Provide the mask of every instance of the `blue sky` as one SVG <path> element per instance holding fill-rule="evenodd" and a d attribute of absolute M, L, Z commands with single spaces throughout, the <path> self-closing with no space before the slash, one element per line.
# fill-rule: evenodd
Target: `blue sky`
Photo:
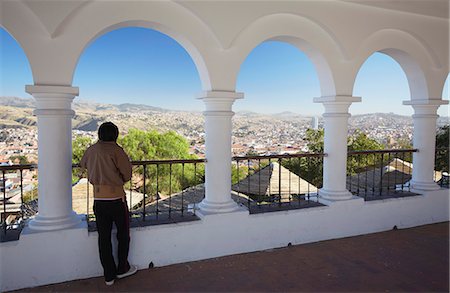
<path fill-rule="evenodd" d="M 178 110 L 203 110 L 203 104 L 194 98 L 201 90 L 201 84 L 195 65 L 186 51 L 175 41 L 169 37 L 156 31 L 142 28 L 123 28 L 101 36 L 90 45 L 81 56 L 74 75 L 73 85 L 80 88 L 80 99 L 106 103 L 138 103 Z M 237 90 L 245 93 L 245 99 L 237 101 L 233 107 L 235 111 L 247 110 L 264 113 L 275 113 L 285 111 L 290 111 L 308 115 L 320 115 L 323 111 L 323 105 L 312 103 L 312 98 L 321 95 L 317 75 L 312 64 L 303 52 L 288 44 L 277 42 L 266 42 L 254 49 L 243 63 L 237 80 Z M 365 62 L 357 76 L 353 95 L 363 97 L 363 102 L 353 104 L 349 110 L 353 114 L 380 112 L 392 112 L 405 115 L 413 114 L 411 106 L 402 106 L 402 101 L 409 98 L 409 90 L 405 74 L 397 63 L 386 55 L 375 53 Z M 1 50 L 0 59 L 0 78 L 1 82 L 0 96 L 9 96 L 30 97 L 24 91 L 24 85 L 33 83 L 30 67 L 23 51 L 11 36 L 4 30 L 0 29 Z M 440 107 L 439 114 L 448 116 L 448 106 Z M 444 98 L 449 98 L 447 77 Z"/>

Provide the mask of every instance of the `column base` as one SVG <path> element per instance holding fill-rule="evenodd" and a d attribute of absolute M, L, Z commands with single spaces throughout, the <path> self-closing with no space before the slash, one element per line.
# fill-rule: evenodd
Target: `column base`
<path fill-rule="evenodd" d="M 433 182 L 419 182 L 412 180 L 409 182 L 411 190 L 419 190 L 429 191 L 436 190 L 440 189 L 440 187 L 437 183 Z"/>
<path fill-rule="evenodd" d="M 320 199 L 321 198 L 330 201 L 334 201 L 347 200 L 352 198 L 354 196 L 347 190 L 341 191 L 337 191 L 327 190 L 323 188 L 321 189 L 320 189 L 318 193 Z"/>
<path fill-rule="evenodd" d="M 76 213 L 72 211 L 72 213 L 67 216 L 63 217 L 44 217 L 37 214 L 35 218 L 30 220 L 28 224 L 29 229 L 35 231 L 48 231 L 59 230 L 69 228 L 76 226 L 81 223 L 81 218 Z"/>
<path fill-rule="evenodd" d="M 198 204 L 198 208 L 205 214 L 221 213 L 225 213 L 232 212 L 239 210 L 239 205 L 235 202 L 232 200 L 226 202 L 220 203 L 206 201 L 206 197 L 203 201 Z"/>

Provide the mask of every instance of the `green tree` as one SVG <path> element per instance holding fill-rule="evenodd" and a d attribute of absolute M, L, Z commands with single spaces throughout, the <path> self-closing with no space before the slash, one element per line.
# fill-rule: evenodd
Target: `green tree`
<path fill-rule="evenodd" d="M 14 155 L 16 156 L 12 156 L 8 158 L 12 161 L 15 161 L 16 159 L 19 160 L 19 164 L 22 165 L 30 164 L 30 162 L 29 162 L 27 157 L 23 155 Z"/>
<path fill-rule="evenodd" d="M 90 137 L 82 136 L 78 135 L 80 136 L 76 136 L 72 143 L 72 162 L 75 164 L 79 163 L 83 155 L 86 150 L 92 143 L 92 141 Z"/>
<path fill-rule="evenodd" d="M 289 160 L 284 160 L 282 164 L 288 169 L 319 188 L 322 187 L 323 169 L 323 158 L 311 157 L 303 157 Z M 348 141 L 348 151 L 377 150 L 385 148 L 384 146 L 360 131 L 356 131 L 353 135 L 349 136 Z M 356 155 L 354 156 L 349 156 L 347 163 L 347 171 L 350 175 L 356 173 L 359 169 L 363 169 L 367 166 L 371 166 L 381 163 L 381 155 Z M 324 129 L 314 130 L 309 128 L 306 132 L 305 140 L 309 152 L 318 153 L 324 153 Z"/>
<path fill-rule="evenodd" d="M 72 163 L 74 164 L 78 164 L 87 148 L 92 144 L 92 141 L 90 137 L 88 137 L 79 135 L 75 137 L 75 138 L 72 142 Z M 74 184 L 80 180 L 82 177 L 83 179 L 84 174 L 80 168 L 73 168 L 72 171 L 72 184 Z"/>
<path fill-rule="evenodd" d="M 301 157 L 296 159 L 284 160 L 282 161 L 282 165 L 289 170 L 312 184 L 317 187 L 321 189 L 323 182 L 323 166 L 323 157 Z M 324 129 L 313 130 L 315 129 L 307 129 L 305 139 L 308 150 L 312 153 L 323 153 L 324 149 Z"/>
<path fill-rule="evenodd" d="M 132 161 L 163 160 L 192 159 L 197 159 L 195 155 L 189 154 L 189 143 L 185 138 L 173 131 L 168 131 L 164 133 L 160 133 L 154 130 L 146 131 L 135 129 L 130 129 L 128 134 L 119 138 L 118 142 L 129 156 Z M 136 184 L 138 189 L 142 192 L 144 188 L 143 183 L 144 175 L 146 180 L 145 188 L 145 192 L 151 196 L 156 196 L 156 193 L 167 194 L 178 192 L 186 188 L 200 183 L 204 181 L 204 164 L 149 164 L 145 166 L 136 166 L 135 170 L 140 176 L 140 181 Z"/>
<path fill-rule="evenodd" d="M 349 136 L 348 141 L 348 151 L 352 151 L 373 150 L 377 150 L 384 149 L 384 145 L 380 143 L 375 140 L 370 138 L 364 133 L 358 130 L 351 136 Z"/>
<path fill-rule="evenodd" d="M 449 125 L 445 125 L 438 130 L 436 136 L 436 148 L 435 169 L 438 171 L 444 171 L 449 172 Z"/>
<path fill-rule="evenodd" d="M 387 162 L 388 156 L 377 154 L 371 154 L 353 155 L 349 154 L 347 161 L 347 174 L 353 175 L 363 170 L 369 166 L 375 166 Z M 380 150 L 384 149 L 384 145 L 380 143 L 375 140 L 370 138 L 364 133 L 358 130 L 354 134 L 348 137 L 348 152 L 355 151 L 376 150 Z"/>

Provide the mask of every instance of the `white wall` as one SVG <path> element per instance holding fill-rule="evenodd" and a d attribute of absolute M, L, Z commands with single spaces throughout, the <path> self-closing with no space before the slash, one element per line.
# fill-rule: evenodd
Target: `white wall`
<path fill-rule="evenodd" d="M 129 260 L 141 269 L 148 268 L 149 263 L 153 262 L 155 266 L 160 266 L 240 253 L 256 251 L 286 246 L 290 243 L 299 244 L 390 230 L 395 226 L 405 228 L 427 224 L 449 221 L 449 189 L 442 189 L 419 196 L 366 202 L 359 198 L 333 203 L 328 206 L 286 211 L 250 215 L 244 208 L 240 211 L 231 213 L 201 216 L 199 221 L 136 228 L 132 228 Z M 1 270 L 0 291 L 11 290 L 103 275 L 97 252 L 97 232 L 88 232 L 84 221 L 78 228 L 49 232 L 30 233 L 26 228 L 23 232 L 19 241 L 0 243 Z"/>

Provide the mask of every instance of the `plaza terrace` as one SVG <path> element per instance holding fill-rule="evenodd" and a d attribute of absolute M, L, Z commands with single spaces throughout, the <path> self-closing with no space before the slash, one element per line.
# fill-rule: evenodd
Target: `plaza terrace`
<path fill-rule="evenodd" d="M 292 246 L 296 251 L 320 241 L 414 227 L 415 231 L 439 229 L 438 246 L 422 245 L 419 239 L 430 235 L 412 232 L 397 242 L 385 263 L 400 257 L 402 245 L 417 247 L 408 251 L 415 256 L 433 251 L 438 259 L 429 269 L 441 273 L 449 259 L 442 246 L 448 246 L 448 224 L 421 226 L 449 221 L 449 190 L 435 183 L 435 144 L 437 109 L 448 102 L 442 99 L 443 88 L 449 72 L 449 4 L 447 0 L 417 1 L 336 0 L 324 1 L 13 1 L 0 1 L 0 25 L 23 47 L 33 74 L 33 84 L 23 86 L 35 100 L 38 125 L 38 213 L 26 221 L 18 239 L 0 243 L 0 292 L 101 276 L 103 272 L 98 258 L 96 230 L 89 229 L 90 217 L 74 211 L 72 196 L 72 102 L 83 89 L 72 83 L 78 60 L 87 46 L 101 35 L 121 27 L 142 27 L 157 30 L 176 40 L 189 54 L 198 70 L 203 90 L 198 96 L 204 103 L 206 159 L 174 162 L 134 162 L 140 169 L 154 166 L 182 164 L 204 165 L 204 181 L 192 187 L 204 193 L 184 209 L 188 191 L 181 191 L 181 213 L 193 213 L 193 220 L 172 220 L 171 213 L 172 196 L 160 199 L 169 201 L 168 218 L 159 222 L 158 207 L 150 225 L 145 225 L 146 210 L 154 208 L 144 202 L 139 211 L 143 216 L 131 230 L 130 261 L 143 270 L 154 266 L 156 274 L 167 266 L 219 257 Z M 236 92 L 236 81 L 241 64 L 256 46 L 270 40 L 289 43 L 305 53 L 315 66 L 320 83 L 321 96 L 313 101 L 323 104 L 324 135 L 324 153 L 237 158 L 231 157 L 231 133 L 234 101 L 244 98 L 245 93 Z M 402 173 L 409 177 L 407 182 L 398 182 L 398 177 L 387 177 L 386 193 L 379 189 L 379 199 L 367 197 L 368 190 L 360 187 L 360 177 L 348 184 L 347 164 L 349 157 L 364 155 L 347 152 L 349 108 L 353 103 L 364 103 L 364 97 L 353 96 L 355 78 L 362 64 L 375 52 L 386 54 L 399 63 L 407 78 L 411 95 L 402 103 L 414 110 L 413 149 L 369 153 L 382 159 L 376 170 L 395 169 L 398 162 L 410 171 Z M 434 280 L 431 275 L 415 286 L 377 286 L 376 276 L 364 275 L 374 287 L 361 287 L 350 278 L 322 290 L 448 290 L 448 269 L 447 276 Z M 282 181 L 282 174 L 292 174 L 281 167 L 282 160 L 318 160 L 323 177 L 318 188 L 298 177 L 296 185 Z M 335 248 L 332 244 L 327 250 L 317 250 L 309 256 L 296 256 L 286 263 L 289 284 L 295 284 L 302 272 L 291 272 L 300 266 L 294 259 L 302 260 L 314 268 L 316 262 L 329 267 Z M 320 290 L 321 287 L 257 287 L 271 271 L 260 271 L 251 287 L 227 287 L 236 280 L 232 276 L 227 284 L 217 283 L 216 287 L 185 287 L 194 290 Z M 258 166 L 259 174 L 270 173 L 268 188 L 261 192 L 260 177 L 251 173 L 238 185 L 231 185 L 231 166 Z M 360 253 L 367 258 L 354 259 L 355 263 L 369 270 L 380 270 L 372 264 L 371 251 L 361 251 L 362 247 L 354 247 L 356 256 Z M 117 288 L 123 290 L 143 290 L 148 284 L 138 276 L 153 272 L 140 271 L 137 276 L 117 285 L 133 281 L 133 286 Z M 249 265 L 269 266 L 260 259 L 266 257 L 265 253 L 255 253 Z M 412 165 L 403 161 L 405 154 L 412 155 Z M 156 287 L 162 290 L 177 290 L 177 287 Z M 332 240 L 338 247 L 347 240 Z M 425 266 L 423 259 L 410 265 Z M 291 192 L 292 185 L 304 191 Z M 395 272 L 400 278 L 408 270 Z M 164 276 L 164 280 L 170 283 L 172 276 Z M 255 200 L 255 195 L 264 197 L 263 201 Z M 278 195 L 272 203 L 270 198 L 274 193 Z M 103 290 L 94 284 L 91 290 Z M 54 290 L 69 289 L 61 285 Z M 276 250 L 269 258 L 277 257 Z M 158 186 L 155 195 L 159 201 Z M 390 247 L 389 242 L 379 242 Z"/>

